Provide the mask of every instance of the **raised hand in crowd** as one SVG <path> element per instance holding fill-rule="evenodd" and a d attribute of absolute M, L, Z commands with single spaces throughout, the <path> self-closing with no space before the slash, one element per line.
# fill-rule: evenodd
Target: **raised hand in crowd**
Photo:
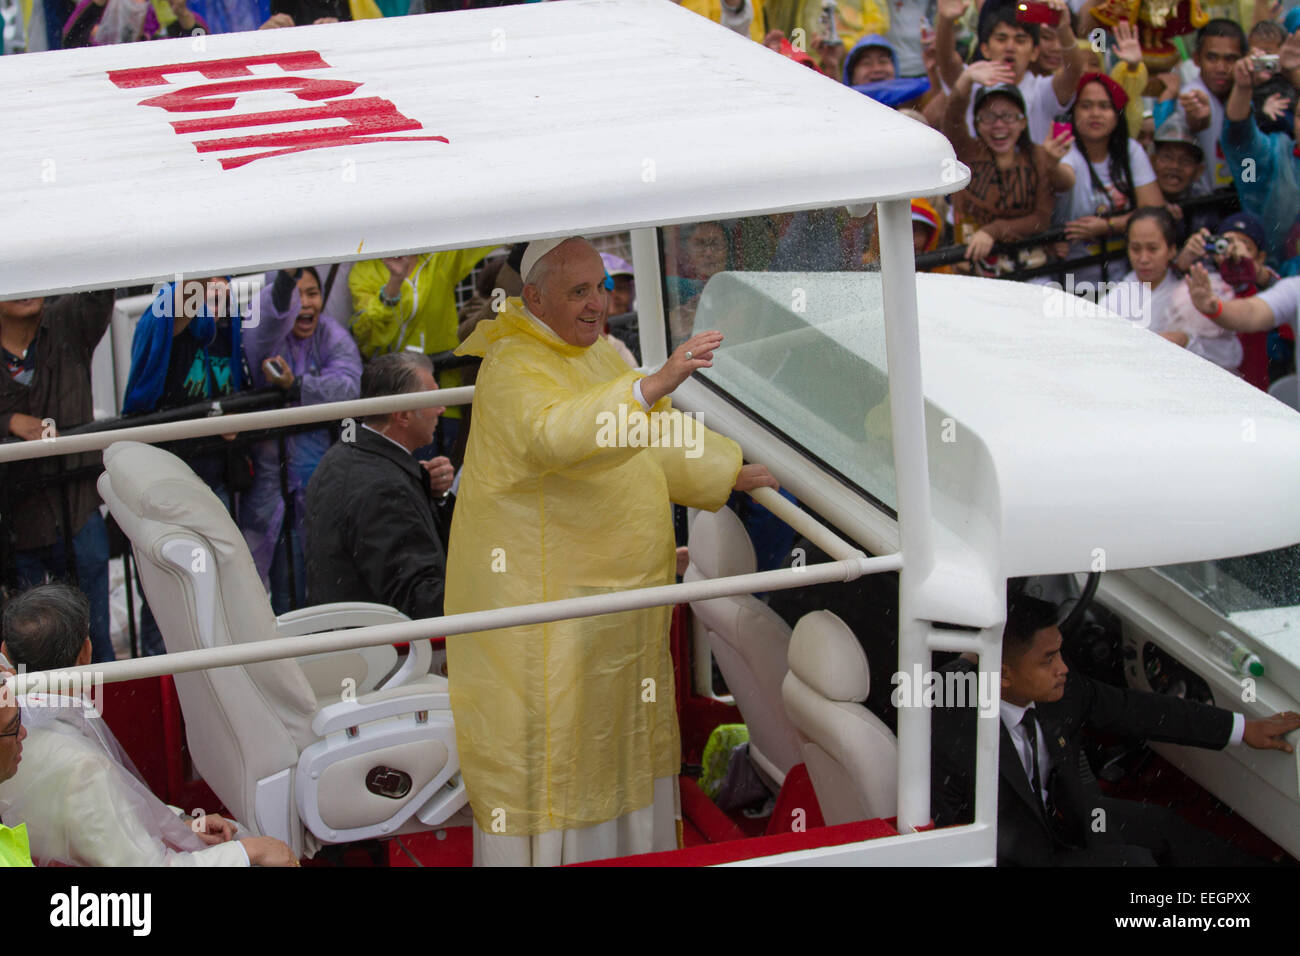
<path fill-rule="evenodd" d="M 1277 122 L 1291 106 L 1291 99 L 1281 92 L 1276 92 L 1269 95 L 1262 105 L 1261 110 L 1266 117 Z"/>
<path fill-rule="evenodd" d="M 1046 152 L 1058 163 L 1068 154 L 1074 139 L 1073 132 L 1069 129 L 1065 129 L 1060 133 L 1045 140 L 1042 145 Z M 1063 191 L 1058 188 L 1057 192 Z"/>
<path fill-rule="evenodd" d="M 989 86 L 1013 83 L 1014 72 L 1011 66 L 1003 61 L 981 60 L 967 66 L 958 82 L 964 84 L 963 92 L 969 92 L 972 85 L 977 84 Z"/>
<path fill-rule="evenodd" d="M 954 84 L 961 71 L 961 62 L 956 53 L 954 23 L 964 15 L 969 5 L 969 0 L 938 0 L 937 4 L 935 28 L 935 48 L 939 73 L 944 83 L 950 86 Z"/>
<path fill-rule="evenodd" d="M 1127 20 L 1120 20 L 1115 25 L 1113 51 L 1118 59 L 1128 65 L 1130 71 L 1135 71 L 1143 60 L 1143 52 L 1139 41 L 1137 29 Z"/>
<path fill-rule="evenodd" d="M 1279 50 L 1279 72 L 1294 86 L 1300 87 L 1300 30 L 1288 35 Z"/>
<path fill-rule="evenodd" d="M 1230 121 L 1237 121 L 1245 119 L 1251 115 L 1254 86 L 1253 68 L 1249 56 L 1242 56 L 1233 66 L 1233 85 L 1224 105 L 1225 118 Z"/>
<path fill-rule="evenodd" d="M 937 0 L 937 17 L 951 22 L 962 19 L 969 5 L 969 0 Z"/>
<path fill-rule="evenodd" d="M 1215 311 L 1217 297 L 1212 288 L 1208 271 L 1202 263 L 1194 262 L 1189 268 L 1186 278 L 1187 287 L 1194 306 L 1202 313 L 1209 314 Z"/>
<path fill-rule="evenodd" d="M 390 276 L 382 291 L 383 296 L 394 301 L 400 294 L 403 283 L 413 270 L 419 257 L 415 255 L 404 255 L 406 256 L 387 257 L 382 260 L 384 265 L 388 268 Z"/>

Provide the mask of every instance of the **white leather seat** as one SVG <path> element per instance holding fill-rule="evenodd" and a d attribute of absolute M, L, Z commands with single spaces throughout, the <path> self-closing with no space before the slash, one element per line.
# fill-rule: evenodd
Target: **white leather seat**
<path fill-rule="evenodd" d="M 752 595 L 742 595 L 690 603 L 696 621 L 705 628 L 711 651 L 749 730 L 749 752 L 758 771 L 773 791 L 778 791 L 789 770 L 800 761 L 800 741 L 782 703 L 781 686 L 786 673 L 790 628 L 777 613 Z M 691 525 L 689 541 L 690 563 L 683 577 L 686 582 L 755 572 L 757 563 L 753 546 L 739 518 L 725 507 L 714 513 L 698 511 Z"/>
<path fill-rule="evenodd" d="M 803 615 L 795 627 L 789 648 L 789 670 L 782 687 L 786 710 L 803 739 L 802 754 L 827 825 L 896 816 L 898 753 L 896 738 L 885 723 L 859 703 L 867 698 L 871 676 L 866 654 L 848 626 L 835 614 L 822 610 Z"/>
<path fill-rule="evenodd" d="M 175 674 L 190 750 L 196 769 L 230 811 L 253 830 L 284 840 L 300 854 L 311 855 L 322 844 L 380 837 L 437 826 L 466 804 L 445 678 L 428 674 L 431 652 L 428 640 L 413 642 L 403 665 L 389 677 L 398 655 L 387 647 Z M 170 653 L 406 619 L 399 611 L 379 605 L 333 604 L 291 612 L 277 621 L 242 535 L 216 496 L 178 457 L 149 445 L 122 441 L 107 448 L 98 488 L 118 524 L 131 541 L 144 591 Z"/>

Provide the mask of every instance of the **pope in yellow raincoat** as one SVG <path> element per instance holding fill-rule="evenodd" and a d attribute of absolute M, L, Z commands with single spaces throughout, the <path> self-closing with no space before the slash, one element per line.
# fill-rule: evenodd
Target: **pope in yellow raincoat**
<path fill-rule="evenodd" d="M 482 356 L 467 452 L 450 538 L 445 605 L 451 614 L 673 583 L 676 554 L 669 502 L 710 510 L 723 506 L 731 491 L 776 483 L 761 465 L 743 466 L 739 446 L 671 409 L 666 395 L 697 368 L 706 367 L 722 335 L 704 332 L 679 348 L 660 371 L 646 378 L 629 368 L 602 336 L 606 305 L 601 259 L 584 239 L 531 244 L 522 269 L 529 283 L 495 320 L 481 323 L 457 352 Z M 590 827 L 652 805 L 656 779 L 675 778 L 681 761 L 668 637 L 670 608 L 651 609 L 448 637 L 449 682 L 461 763 L 476 824 L 482 834 L 525 836 Z"/>

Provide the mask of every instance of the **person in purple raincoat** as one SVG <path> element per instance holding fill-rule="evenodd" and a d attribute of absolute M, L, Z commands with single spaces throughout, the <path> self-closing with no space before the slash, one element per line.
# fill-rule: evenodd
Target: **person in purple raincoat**
<path fill-rule="evenodd" d="M 311 404 L 357 399 L 363 362 L 353 339 L 345 327 L 322 313 L 322 292 L 319 274 L 312 266 L 297 270 L 281 270 L 269 278 L 261 293 L 260 320 L 243 329 L 243 346 L 255 388 L 272 385 L 285 389 L 292 404 Z M 268 440 L 253 446 L 254 479 L 252 488 L 241 497 L 240 524 L 259 572 L 271 591 L 273 611 L 278 615 L 304 603 L 306 575 L 302 548 L 306 485 L 332 440 L 328 428 Z M 292 521 L 287 521 L 285 488 Z M 285 473 L 281 474 L 281 449 L 284 453 Z"/>

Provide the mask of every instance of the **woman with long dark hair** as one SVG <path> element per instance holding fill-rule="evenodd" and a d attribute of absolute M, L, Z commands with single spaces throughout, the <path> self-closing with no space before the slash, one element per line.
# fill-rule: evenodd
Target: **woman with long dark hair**
<path fill-rule="evenodd" d="M 1068 257 L 1072 259 L 1100 252 L 1104 241 L 1108 251 L 1114 252 L 1119 262 L 1107 267 L 1110 279 L 1122 273 L 1123 237 L 1130 214 L 1139 207 L 1163 205 L 1163 201 L 1151 163 L 1139 144 L 1129 137 L 1123 118 L 1128 97 L 1116 82 L 1102 73 L 1089 73 L 1081 77 L 1075 101 L 1070 111 L 1074 142 L 1063 162 L 1075 171 L 1074 187 L 1062 196 L 1057 208 L 1058 221 L 1063 221 L 1070 244 Z M 1100 264 L 1074 270 L 1075 284 L 1104 278 Z"/>

